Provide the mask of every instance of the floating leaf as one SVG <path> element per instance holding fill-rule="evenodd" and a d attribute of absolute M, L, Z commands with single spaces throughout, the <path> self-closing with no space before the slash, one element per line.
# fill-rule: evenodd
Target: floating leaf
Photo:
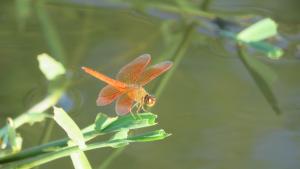
<path fill-rule="evenodd" d="M 247 44 L 251 45 L 250 46 L 264 53 L 271 59 L 277 59 L 281 58 L 282 54 L 283 56 L 283 50 L 282 52 L 281 48 L 274 46 L 271 44 L 264 42 L 252 42 Z"/>
<path fill-rule="evenodd" d="M 38 55 L 39 67 L 42 72 L 48 80 L 52 80 L 56 78 L 57 76 L 65 74 L 65 69 L 63 65 L 59 62 L 54 59 L 47 54 L 45 53 Z"/>
<path fill-rule="evenodd" d="M 54 119 L 64 130 L 67 134 L 69 138 L 81 148 L 85 148 L 86 147 L 84 138 L 81 132 L 79 127 L 76 124 L 62 108 L 60 108 L 54 107 Z"/>
<path fill-rule="evenodd" d="M 244 42 L 255 42 L 263 40 L 273 36 L 277 34 L 277 25 L 272 19 L 268 18 L 261 20 L 252 25 L 248 27 L 242 31 L 237 35 L 238 40 L 240 40 Z"/>

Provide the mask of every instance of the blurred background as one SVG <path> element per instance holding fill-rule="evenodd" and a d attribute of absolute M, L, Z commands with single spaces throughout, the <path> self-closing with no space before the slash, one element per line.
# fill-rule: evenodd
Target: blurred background
<path fill-rule="evenodd" d="M 130 144 L 107 168 L 150 169 L 164 169 L 168 168 L 179 169 L 226 169 L 230 168 L 257 169 L 295 169 L 300 167 L 300 87 L 299 73 L 300 69 L 300 2 L 295 0 L 282 1 L 278 0 L 232 0 L 150 1 L 128 1 L 116 0 L 112 1 L 94 0 L 1 0 L 0 8 L 0 124 L 4 125 L 7 117 L 16 117 L 47 95 L 48 82 L 38 68 L 37 55 L 46 52 L 64 64 L 71 79 L 71 84 L 66 91 L 63 105 L 75 122 L 82 128 L 94 122 L 97 113 L 103 112 L 111 116 L 115 115 L 113 106 L 97 107 L 95 101 L 99 91 L 105 84 L 83 73 L 80 67 L 87 66 L 113 77 L 121 67 L 141 54 L 148 53 L 152 54 L 152 63 L 171 58 L 179 52 L 183 53 L 179 64 L 160 95 L 158 102 L 152 111 L 158 115 L 159 126 L 173 135 L 164 140 L 155 142 Z M 219 26 L 216 21 L 216 16 L 223 18 L 231 31 L 238 31 L 265 17 L 270 17 L 278 23 L 279 34 L 272 42 L 284 50 L 284 56 L 278 60 L 271 60 L 254 50 L 248 50 L 249 55 L 265 65 L 276 75 L 276 80 L 270 86 L 282 114 L 275 112 L 237 55 L 234 42 L 219 35 Z M 64 132 L 50 121 L 23 126 L 18 130 L 24 138 L 24 148 L 41 144 L 44 139 L 44 134 L 49 127 L 53 128 L 48 141 L 66 137 Z M 86 152 L 93 168 L 97 168 L 115 149 L 106 148 Z M 73 168 L 71 160 L 67 157 L 42 165 L 39 169 L 62 168 Z M 146 88 L 150 93 L 154 92 L 163 76 L 150 83 Z M 190 6 L 204 13 L 189 10 Z"/>

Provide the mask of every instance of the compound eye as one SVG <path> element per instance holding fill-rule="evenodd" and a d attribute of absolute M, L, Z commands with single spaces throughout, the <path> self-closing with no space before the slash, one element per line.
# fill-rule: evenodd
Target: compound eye
<path fill-rule="evenodd" d="M 145 97 L 145 102 L 148 107 L 150 107 L 154 106 L 156 102 L 156 98 L 152 96 L 148 95 Z"/>

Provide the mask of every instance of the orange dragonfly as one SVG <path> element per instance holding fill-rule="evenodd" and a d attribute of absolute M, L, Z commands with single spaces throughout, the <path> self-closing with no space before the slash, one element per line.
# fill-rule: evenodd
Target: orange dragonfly
<path fill-rule="evenodd" d="M 137 112 L 139 112 L 142 108 L 144 111 L 144 105 L 151 107 L 156 103 L 156 98 L 148 93 L 143 86 L 150 82 L 164 72 L 171 68 L 173 63 L 170 61 L 164 61 L 154 65 L 147 68 L 145 67 L 150 63 L 151 57 L 149 54 L 143 54 L 132 61 L 120 69 L 116 77 L 116 80 L 109 77 L 88 67 L 81 67 L 85 72 L 102 81 L 108 84 L 101 90 L 96 101 L 97 105 L 100 106 L 108 105 L 109 104 L 116 100 L 115 110 L 118 115 L 124 115 L 128 114 L 133 106 L 138 105 Z M 133 103 L 136 102 L 136 104 Z"/>

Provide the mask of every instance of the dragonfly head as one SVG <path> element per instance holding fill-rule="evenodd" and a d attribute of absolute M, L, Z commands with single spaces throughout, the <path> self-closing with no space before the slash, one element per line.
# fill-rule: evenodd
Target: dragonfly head
<path fill-rule="evenodd" d="M 156 102 L 156 98 L 155 97 L 148 94 L 144 97 L 144 102 L 146 105 L 146 106 L 150 107 L 154 106 Z"/>

